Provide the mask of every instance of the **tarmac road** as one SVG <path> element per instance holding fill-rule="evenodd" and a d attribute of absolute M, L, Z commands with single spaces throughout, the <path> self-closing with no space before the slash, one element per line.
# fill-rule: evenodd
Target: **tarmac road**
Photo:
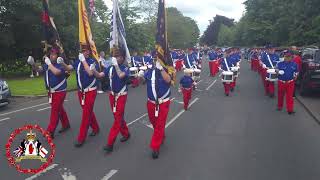
<path fill-rule="evenodd" d="M 265 96 L 260 79 L 257 74 L 249 70 L 249 65 L 246 61 L 241 64 L 241 73 L 235 90 L 229 98 L 224 95 L 222 83 L 219 77 L 209 77 L 208 63 L 204 61 L 198 90 L 193 93 L 192 104 L 189 111 L 184 111 L 181 103 L 182 97 L 177 91 L 177 86 L 173 88 L 171 108 L 167 122 L 166 135 L 166 141 L 161 149 L 159 159 L 153 161 L 149 147 L 152 130 L 149 126 L 146 108 L 146 86 L 142 85 L 134 89 L 130 88 L 126 108 L 125 119 L 129 125 L 131 139 L 125 143 L 116 142 L 114 152 L 108 155 L 103 152 L 102 148 L 106 143 L 109 130 L 112 124 L 113 119 L 106 94 L 98 94 L 95 105 L 95 111 L 100 127 L 100 134 L 96 137 L 89 137 L 82 148 L 75 148 L 73 144 L 77 136 L 81 119 L 80 106 L 75 92 L 69 92 L 65 104 L 72 128 L 64 134 L 57 134 L 54 140 L 57 148 L 54 163 L 47 171 L 36 175 L 21 174 L 8 165 L 5 155 L 5 144 L 10 134 L 13 130 L 26 124 L 38 124 L 44 128 L 47 127 L 50 110 L 46 98 L 40 98 L 36 100 L 0 109 L 0 148 L 1 152 L 0 161 L 1 180 L 18 179 L 39 179 L 54 180 L 59 179 L 98 180 L 103 179 L 122 180 L 126 179 L 179 180 L 311 180 L 318 180 L 320 176 L 320 158 L 318 154 L 320 150 L 320 127 L 299 103 L 295 103 L 296 114 L 290 117 L 285 111 L 281 112 L 276 111 L 276 99 L 271 99 Z"/>

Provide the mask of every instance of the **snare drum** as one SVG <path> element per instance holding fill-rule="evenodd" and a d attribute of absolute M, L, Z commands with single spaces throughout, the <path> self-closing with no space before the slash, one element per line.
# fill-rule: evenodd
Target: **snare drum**
<path fill-rule="evenodd" d="M 128 69 L 130 70 L 130 76 L 133 77 L 137 77 L 139 72 L 139 69 L 136 67 L 132 67 Z"/>
<path fill-rule="evenodd" d="M 234 73 L 230 71 L 223 71 L 222 74 L 222 82 L 230 83 L 234 81 Z"/>
<path fill-rule="evenodd" d="M 199 69 L 193 69 L 193 74 L 194 80 L 199 80 L 200 78 L 201 70 Z"/>
<path fill-rule="evenodd" d="M 269 81 L 273 82 L 278 80 L 278 76 L 275 69 L 268 69 L 267 71 L 267 75 L 266 80 Z"/>
<path fill-rule="evenodd" d="M 146 71 L 147 70 L 147 66 L 143 66 L 138 68 L 140 69 L 138 70 Z"/>
<path fill-rule="evenodd" d="M 234 73 L 234 77 L 238 77 L 239 73 L 239 67 L 231 67 L 231 71 Z"/>

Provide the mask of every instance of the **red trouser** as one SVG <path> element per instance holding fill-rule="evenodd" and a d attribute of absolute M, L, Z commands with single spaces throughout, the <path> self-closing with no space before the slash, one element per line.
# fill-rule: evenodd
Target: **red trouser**
<path fill-rule="evenodd" d="M 149 101 L 147 103 L 147 107 L 149 119 L 151 124 L 152 124 L 154 130 L 151 141 L 150 146 L 151 149 L 155 151 L 159 151 L 160 147 L 163 142 L 165 135 L 165 128 L 167 117 L 169 110 L 170 105 L 170 101 L 165 102 L 159 105 L 159 112 L 158 117 L 155 117 L 155 111 L 156 105 L 153 103 Z"/>
<path fill-rule="evenodd" d="M 225 82 L 223 83 L 224 87 L 225 94 L 229 94 L 230 92 L 231 87 L 231 83 L 227 83 Z"/>
<path fill-rule="evenodd" d="M 236 84 L 236 77 L 235 77 L 233 82 L 230 84 L 230 88 L 233 89 L 235 88 Z"/>
<path fill-rule="evenodd" d="M 192 88 L 181 88 L 183 94 L 184 108 L 186 111 L 188 108 L 189 102 L 192 96 Z"/>
<path fill-rule="evenodd" d="M 278 83 L 278 108 L 281 109 L 283 108 L 284 95 L 286 95 L 286 101 L 287 111 L 289 112 L 293 112 L 294 107 L 294 103 L 293 94 L 295 86 L 295 82 L 293 80 L 288 82 L 283 82 L 279 80 Z"/>
<path fill-rule="evenodd" d="M 49 133 L 54 133 L 60 119 L 63 128 L 70 126 L 67 114 L 66 113 L 63 106 L 64 100 L 66 96 L 66 92 L 64 91 L 60 92 L 51 93 L 52 102 L 51 105 L 51 109 L 50 122 L 47 128 L 47 131 L 51 132 Z M 49 96 L 51 95 L 49 94 L 48 94 Z"/>
<path fill-rule="evenodd" d="M 181 60 L 177 60 L 175 63 L 176 68 L 175 66 L 175 68 L 177 71 L 181 71 L 183 66 L 183 65 Z"/>
<path fill-rule="evenodd" d="M 274 82 L 268 81 L 266 79 L 265 83 L 266 81 L 266 93 L 270 95 L 274 95 L 274 91 L 275 87 L 274 86 Z"/>
<path fill-rule="evenodd" d="M 214 61 L 209 61 L 209 65 L 210 75 L 213 76 L 214 76 Z"/>
<path fill-rule="evenodd" d="M 133 78 L 131 82 L 132 83 L 132 87 L 136 87 L 139 86 L 139 79 L 137 78 Z"/>
<path fill-rule="evenodd" d="M 263 85 L 265 92 L 266 96 L 268 94 L 267 85 L 266 77 L 267 75 L 267 70 L 262 67 L 261 68 L 261 73 L 260 74 Z"/>
<path fill-rule="evenodd" d="M 128 137 L 129 135 L 129 131 L 126 123 L 124 119 L 124 114 L 127 97 L 127 95 L 123 95 L 118 97 L 116 104 L 116 110 L 113 114 L 114 116 L 114 121 L 113 125 L 110 130 L 109 137 L 108 135 L 108 140 L 107 144 L 111 147 L 114 143 L 119 133 L 120 132 L 123 137 Z M 112 112 L 115 104 L 115 96 L 111 94 L 109 96 L 109 100 L 111 108 Z"/>
<path fill-rule="evenodd" d="M 80 91 L 78 91 L 78 96 L 82 109 L 82 119 L 80 127 L 80 131 L 78 137 L 78 142 L 84 142 L 87 136 L 87 134 L 89 126 L 94 130 L 92 131 L 97 133 L 99 130 L 99 126 L 96 119 L 95 113 L 93 112 L 94 104 L 96 98 L 97 92 L 98 91 L 94 90 L 85 93 L 85 98 L 84 105 L 82 105 L 82 103 L 83 93 Z"/>

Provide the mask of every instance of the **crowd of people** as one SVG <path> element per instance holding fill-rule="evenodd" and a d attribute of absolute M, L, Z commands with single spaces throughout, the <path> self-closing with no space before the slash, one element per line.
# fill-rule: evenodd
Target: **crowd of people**
<path fill-rule="evenodd" d="M 78 136 L 74 146 L 81 147 L 85 143 L 89 127 L 93 130 L 88 136 L 96 136 L 100 130 L 99 122 L 96 117 L 94 111 L 94 105 L 98 90 L 102 89 L 101 93 L 108 92 L 110 107 L 114 117 L 114 123 L 110 130 L 104 150 L 108 153 L 112 152 L 115 141 L 120 132 L 122 137 L 119 141 L 126 142 L 130 137 L 130 132 L 124 118 L 125 109 L 128 93 L 128 85 L 130 84 L 134 88 L 141 84 L 146 85 L 147 93 L 147 110 L 150 122 L 154 130 L 151 140 L 150 146 L 152 153 L 154 159 L 158 158 L 161 146 L 165 138 L 165 125 L 170 107 L 171 83 L 174 77 L 168 73 L 165 65 L 156 60 L 154 52 L 146 52 L 141 56 L 134 52 L 130 62 L 126 62 L 126 52 L 121 49 L 115 49 L 112 53 L 112 57 L 106 60 L 104 51 L 100 53 L 100 57 L 97 61 L 90 57 L 90 48 L 83 47 L 81 52 L 76 60 L 71 64 L 66 64 L 58 49 L 52 48 L 48 57 L 44 56 L 44 65 L 37 67 L 32 59 L 28 58 L 28 63 L 32 65 L 33 69 L 38 72 L 43 72 L 51 110 L 50 120 L 47 130 L 53 139 L 59 121 L 61 121 L 62 129 L 58 133 L 62 133 L 70 129 L 70 124 L 68 116 L 63 106 L 66 95 L 67 83 L 66 79 L 68 73 L 75 70 L 78 89 L 78 97 L 82 110 L 82 118 Z M 200 78 L 203 57 L 207 56 L 211 76 L 221 76 L 225 95 L 229 96 L 236 86 L 237 77 L 239 76 L 240 64 L 244 56 L 243 52 L 238 48 L 223 48 L 211 49 L 207 52 L 194 48 L 190 48 L 184 51 L 182 50 L 172 50 L 170 53 L 176 73 L 183 70 L 184 74 L 179 81 L 180 87 L 178 91 L 182 93 L 184 105 L 183 108 L 188 111 L 189 102 Z M 251 69 L 260 73 L 266 96 L 274 97 L 275 93 L 275 82 L 278 82 L 278 111 L 282 110 L 284 97 L 286 94 L 287 112 L 294 115 L 293 103 L 294 83 L 299 71 L 299 59 L 293 55 L 291 50 L 285 52 L 284 60 L 281 62 L 272 45 L 265 48 L 254 48 L 248 50 L 247 58 L 251 63 Z"/>

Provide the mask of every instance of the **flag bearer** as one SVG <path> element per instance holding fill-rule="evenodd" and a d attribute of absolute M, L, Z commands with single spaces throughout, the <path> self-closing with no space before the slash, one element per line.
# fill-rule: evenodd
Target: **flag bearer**
<path fill-rule="evenodd" d="M 58 48 L 52 48 L 50 52 L 50 56 L 44 58 L 46 64 L 41 67 L 35 68 L 34 61 L 30 60 L 27 62 L 30 64 L 38 71 L 36 72 L 43 71 L 44 73 L 44 77 L 46 88 L 48 91 L 48 96 L 49 102 L 51 106 L 51 110 L 50 121 L 47 130 L 50 134 L 52 138 L 54 138 L 54 134 L 59 121 L 60 120 L 62 124 L 62 128 L 58 132 L 61 133 L 67 131 L 70 127 L 70 125 L 67 114 L 64 109 L 63 105 L 66 95 L 67 84 L 65 71 L 62 65 L 63 59 L 59 56 L 59 52 Z"/>
<path fill-rule="evenodd" d="M 78 90 L 78 96 L 80 104 L 82 108 L 82 119 L 81 123 L 78 137 L 75 143 L 75 147 L 81 147 L 84 143 L 86 139 L 89 126 L 92 128 L 92 133 L 91 131 L 90 136 L 96 136 L 99 132 L 99 126 L 95 114 L 93 110 L 95 101 L 97 94 L 97 80 L 92 69 L 93 65 L 97 70 L 99 67 L 95 60 L 89 57 L 91 52 L 89 47 L 83 45 L 82 49 L 82 53 L 80 53 L 78 59 L 74 62 L 73 66 L 67 65 L 63 63 L 65 68 L 70 71 L 74 69 L 76 71 L 76 75 Z"/>

